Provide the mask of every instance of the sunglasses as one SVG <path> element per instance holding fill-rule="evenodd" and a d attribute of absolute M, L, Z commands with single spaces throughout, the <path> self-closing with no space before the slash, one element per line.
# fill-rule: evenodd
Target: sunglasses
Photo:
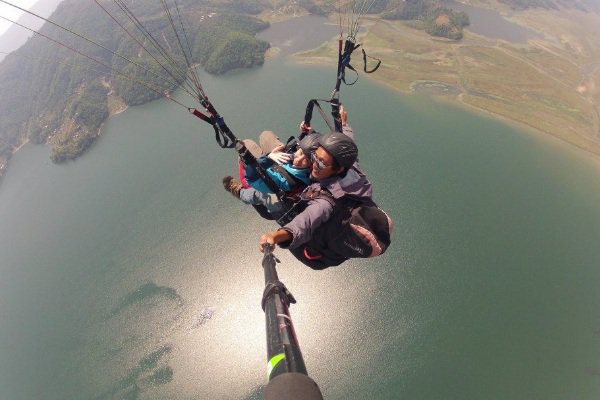
<path fill-rule="evenodd" d="M 317 170 L 321 171 L 322 170 L 326 169 L 328 166 L 325 165 L 324 162 L 316 158 L 316 156 L 315 152 L 312 152 L 310 156 L 312 163 L 316 165 Z"/>

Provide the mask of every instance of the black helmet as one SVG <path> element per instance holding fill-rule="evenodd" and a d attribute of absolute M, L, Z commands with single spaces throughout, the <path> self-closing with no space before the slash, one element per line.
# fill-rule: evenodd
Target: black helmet
<path fill-rule="evenodd" d="M 311 133 L 313 134 L 309 134 L 299 141 L 298 146 L 304 153 L 308 157 L 310 157 L 310 154 L 314 152 L 319 146 L 318 140 L 320 135 L 316 133 Z"/>
<path fill-rule="evenodd" d="M 320 136 L 319 141 L 320 146 L 324 148 L 334 159 L 338 165 L 344 168 L 350 168 L 356 161 L 358 157 L 358 149 L 354 141 L 350 137 L 343 133 L 334 131 Z"/>

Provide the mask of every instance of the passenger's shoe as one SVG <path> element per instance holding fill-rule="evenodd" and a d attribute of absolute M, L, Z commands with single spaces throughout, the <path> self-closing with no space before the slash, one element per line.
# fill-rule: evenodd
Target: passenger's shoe
<path fill-rule="evenodd" d="M 242 187 L 241 183 L 237 181 L 231 176 L 227 176 L 222 179 L 224 189 L 227 191 L 237 198 L 240 198 L 240 192 L 242 188 Z"/>

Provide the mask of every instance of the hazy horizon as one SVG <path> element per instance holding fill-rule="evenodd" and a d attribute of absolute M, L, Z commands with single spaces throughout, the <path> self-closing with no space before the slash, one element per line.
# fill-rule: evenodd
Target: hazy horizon
<path fill-rule="evenodd" d="M 0 16 L 16 21 L 23 15 L 26 13 L 16 8 L 0 2 Z M 22 8 L 30 9 L 39 1 L 37 0 L 21 0 L 18 5 L 18 6 Z M 0 36 L 4 34 L 13 24 L 5 20 L 0 20 Z M 39 0 L 40 2 L 45 0 Z"/>

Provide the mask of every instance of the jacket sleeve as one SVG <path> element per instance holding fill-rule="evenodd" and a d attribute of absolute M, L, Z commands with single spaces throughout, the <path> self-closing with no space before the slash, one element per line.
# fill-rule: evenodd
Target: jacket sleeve
<path fill-rule="evenodd" d="M 293 249 L 302 245 L 310 240 L 315 230 L 329 219 L 333 211 L 333 205 L 328 201 L 322 198 L 318 198 L 310 201 L 306 209 L 298 215 L 289 223 L 282 227 L 282 229 L 286 230 L 292 234 L 292 241 L 281 246 L 281 247 Z"/>

